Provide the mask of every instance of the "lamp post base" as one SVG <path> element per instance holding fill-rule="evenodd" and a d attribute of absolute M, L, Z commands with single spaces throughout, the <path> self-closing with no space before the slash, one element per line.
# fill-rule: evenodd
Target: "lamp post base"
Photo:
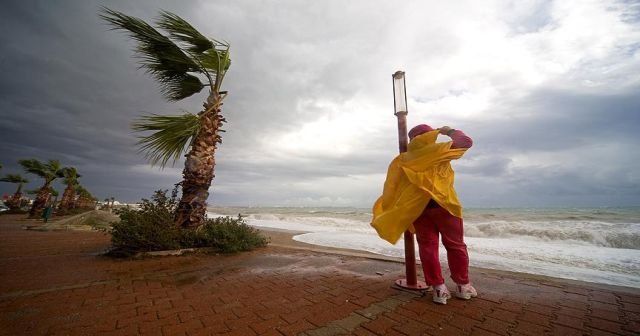
<path fill-rule="evenodd" d="M 425 282 L 421 281 L 417 281 L 417 283 L 415 284 L 408 284 L 407 279 L 397 279 L 392 287 L 399 289 L 405 290 L 418 291 L 428 291 L 432 290 L 432 287 L 427 285 Z"/>

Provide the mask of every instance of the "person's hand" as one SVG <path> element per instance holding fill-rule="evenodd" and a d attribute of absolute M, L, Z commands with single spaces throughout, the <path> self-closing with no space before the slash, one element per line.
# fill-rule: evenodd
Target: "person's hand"
<path fill-rule="evenodd" d="M 439 133 L 445 135 L 452 129 L 448 126 L 443 126 L 439 128 L 438 129 Z"/>

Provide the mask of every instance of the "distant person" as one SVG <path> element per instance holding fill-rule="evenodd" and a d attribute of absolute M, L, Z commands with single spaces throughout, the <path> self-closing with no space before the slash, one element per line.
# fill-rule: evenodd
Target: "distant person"
<path fill-rule="evenodd" d="M 439 234 L 447 251 L 447 257 L 452 279 L 456 284 L 455 297 L 467 300 L 478 295 L 476 290 L 470 283 L 468 272 L 469 258 L 463 236 L 462 208 L 454 188 L 454 173 L 449 161 L 460 158 L 473 143 L 471 139 L 461 131 L 445 126 L 435 129 L 424 123 L 411 129 L 409 133 L 410 142 L 406 153 L 401 153 L 390 164 L 382 196 L 374 203 L 372 225 L 377 231 L 380 237 L 394 244 L 407 229 L 416 233 L 421 261 L 426 283 L 433 287 L 433 301 L 440 304 L 446 304 L 451 295 L 443 280 L 439 256 Z M 435 142 L 439 134 L 448 135 L 453 141 L 439 143 Z"/>
<path fill-rule="evenodd" d="M 53 211 L 53 207 L 52 204 L 47 204 L 43 211 L 41 216 L 45 224 L 46 223 L 47 223 Z"/>

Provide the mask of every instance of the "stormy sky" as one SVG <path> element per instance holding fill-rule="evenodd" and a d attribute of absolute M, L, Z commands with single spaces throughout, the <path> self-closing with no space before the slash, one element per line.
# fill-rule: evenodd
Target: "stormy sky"
<path fill-rule="evenodd" d="M 154 80 L 138 68 L 130 40 L 123 33 L 112 31 L 98 16 L 101 5 L 151 21 L 162 8 L 180 15 L 207 36 L 230 42 L 232 64 L 222 88 L 229 92 L 222 111 L 228 121 L 222 144 L 216 154 L 217 164 L 209 205 L 294 206 L 346 206 L 369 207 L 381 192 L 388 163 L 397 153 L 396 119 L 393 114 L 391 74 L 397 70 L 406 70 L 410 127 L 420 123 L 461 129 L 474 139 L 474 147 L 454 165 L 458 194 L 466 207 L 640 206 L 640 4 L 635 1 L 403 1 L 152 1 L 45 1 L 4 1 L 0 13 L 0 154 L 1 174 L 22 173 L 31 181 L 27 188 L 36 189 L 43 181 L 21 171 L 16 161 L 21 158 L 56 159 L 79 170 L 82 184 L 100 199 L 113 196 L 122 201 L 134 202 L 156 190 L 170 188 L 181 179 L 182 161 L 163 170 L 149 166 L 135 146 L 136 138 L 129 125 L 139 115 L 199 112 L 205 92 L 175 104 L 164 101 Z M 0 182 L 0 194 L 11 194 L 16 186 Z"/>

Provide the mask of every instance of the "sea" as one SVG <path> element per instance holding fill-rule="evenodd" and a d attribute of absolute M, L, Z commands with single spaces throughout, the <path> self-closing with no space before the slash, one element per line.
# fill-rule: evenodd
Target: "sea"
<path fill-rule="evenodd" d="M 563 208 L 543 209 L 521 208 L 499 208 L 465 209 L 464 228 L 471 266 L 535 274 L 598 283 L 640 288 L 640 207 L 627 208 Z M 296 231 L 295 240 L 316 245 L 365 251 L 381 255 L 400 258 L 404 258 L 404 245 L 402 238 L 395 246 L 379 238 L 371 225 L 371 210 L 362 208 L 264 207 L 209 207 L 208 217 L 242 215 L 250 226 Z M 441 262 L 446 265 L 446 252 L 441 244 L 440 249 Z"/>

